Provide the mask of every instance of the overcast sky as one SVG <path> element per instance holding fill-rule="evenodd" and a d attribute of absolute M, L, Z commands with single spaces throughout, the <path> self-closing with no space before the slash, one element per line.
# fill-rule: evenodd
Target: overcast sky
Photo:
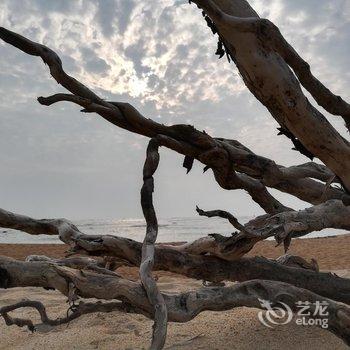
<path fill-rule="evenodd" d="M 0 5 L 0 25 L 49 46 L 59 54 L 67 71 L 106 99 L 130 102 L 145 115 L 163 123 L 190 123 L 212 135 L 237 139 L 257 153 L 275 159 L 279 164 L 287 165 L 305 162 L 306 158 L 291 150 L 291 143 L 277 135 L 275 121 L 252 96 L 243 84 L 234 65 L 215 56 L 216 40 L 211 34 L 197 8 L 186 0 L 76 0 L 1 0 Z M 117 128 L 96 115 L 82 115 L 77 107 L 63 103 L 48 107 L 39 106 L 35 97 L 63 91 L 53 80 L 41 60 L 25 54 L 0 41 L 0 208 L 38 217 L 66 217 L 70 219 L 103 218 L 133 218 L 142 216 L 139 201 L 139 192 L 142 182 L 142 170 L 147 139 Z M 310 63 L 314 73 L 334 91 L 349 100 L 350 86 L 348 61 L 350 56 L 350 0 L 253 0 L 252 4 L 261 16 L 268 18 L 278 25 L 287 39 Z M 188 176 L 182 166 L 183 157 L 161 148 L 161 165 L 156 177 L 155 203 L 160 217 L 193 216 L 196 203 L 207 210 L 217 208 L 229 210 L 238 215 L 255 215 L 263 212 L 243 191 L 222 191 L 213 179 L 211 170 L 202 175 L 202 165 L 197 162 Z M 285 204 L 300 208 L 306 204 L 282 194 L 272 191 Z M 342 122 L 336 117 L 329 117 L 330 121 L 344 134 Z"/>

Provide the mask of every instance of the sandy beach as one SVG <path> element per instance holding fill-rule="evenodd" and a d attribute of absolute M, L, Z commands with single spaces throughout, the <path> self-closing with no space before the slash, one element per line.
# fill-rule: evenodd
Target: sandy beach
<path fill-rule="evenodd" d="M 166 349 L 306 349 L 347 349 L 343 342 L 329 332 L 312 326 L 302 327 L 292 323 L 270 329 L 260 324 L 257 317 L 258 309 L 239 308 L 225 312 L 204 312 L 187 324 L 170 323 Z M 86 315 L 66 325 L 54 328 L 40 327 L 35 334 L 31 334 L 25 329 L 5 326 L 4 322 L 0 322 L 0 332 L 1 336 L 0 349 L 148 349 L 153 323 L 143 316 L 115 312 L 110 314 L 100 314 Z M 316 258 L 322 271 L 335 271 L 340 276 L 350 277 L 350 258 L 348 252 L 350 244 L 350 235 L 343 236 L 294 240 L 290 250 L 290 254 L 297 254 L 307 259 Z M 48 291 L 38 288 L 16 289 L 0 290 L 0 305 L 6 305 L 23 299 L 42 300 L 47 306 L 51 317 L 64 315 L 67 309 L 66 298 L 56 291 Z M 67 247 L 63 245 L 22 245 L 2 244 L 0 248 L 0 254 L 23 260 L 29 254 L 42 254 L 53 257 L 62 257 Z M 201 287 L 201 282 L 167 272 L 157 272 L 158 282 L 162 290 L 169 293 L 196 289 Z M 275 247 L 273 241 L 265 241 L 257 245 L 249 255 L 263 255 L 270 258 L 274 258 L 284 253 L 281 247 Z M 117 271 L 135 281 L 138 277 L 137 268 L 123 268 Z M 37 319 L 36 313 L 30 310 L 22 310 L 19 315 Z"/>

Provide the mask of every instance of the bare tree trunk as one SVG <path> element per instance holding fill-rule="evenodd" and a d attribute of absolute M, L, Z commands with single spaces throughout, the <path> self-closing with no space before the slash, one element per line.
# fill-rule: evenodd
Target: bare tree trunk
<path fill-rule="evenodd" d="M 275 26 L 270 22 L 264 19 L 260 19 L 256 13 L 245 0 L 194 0 L 192 1 L 204 9 L 214 23 L 228 50 L 239 70 L 246 85 L 258 100 L 265 106 L 280 125 L 290 131 L 302 144 L 310 152 L 324 162 L 342 181 L 345 187 L 350 191 L 350 147 L 349 142 L 342 138 L 326 119 L 307 99 L 301 89 L 300 83 L 309 91 L 316 101 L 331 113 L 342 115 L 349 126 L 350 106 L 340 98 L 334 95 L 312 76 L 309 65 L 301 59 L 295 51 L 286 41 Z M 291 69 L 295 72 L 295 76 Z"/>

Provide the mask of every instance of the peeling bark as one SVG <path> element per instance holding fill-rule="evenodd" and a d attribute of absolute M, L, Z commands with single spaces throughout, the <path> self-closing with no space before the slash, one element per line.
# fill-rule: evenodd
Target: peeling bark
<path fill-rule="evenodd" d="M 321 113 L 308 100 L 303 93 L 301 88 L 300 83 L 311 93 L 318 103 L 334 114 L 342 114 L 347 124 L 349 120 L 349 105 L 326 89 L 319 81 L 312 76 L 308 66 L 284 39 L 277 27 L 265 19 L 260 19 L 256 13 L 245 0 L 194 0 L 193 2 L 202 7 L 212 20 L 217 28 L 221 38 L 223 39 L 241 74 L 245 84 L 258 100 L 269 110 L 271 114 L 282 127 L 286 127 L 303 145 L 308 150 L 324 162 L 342 181 L 346 189 L 350 191 L 350 144 L 338 133 Z M 289 66 L 293 68 L 297 76 L 293 74 Z"/>

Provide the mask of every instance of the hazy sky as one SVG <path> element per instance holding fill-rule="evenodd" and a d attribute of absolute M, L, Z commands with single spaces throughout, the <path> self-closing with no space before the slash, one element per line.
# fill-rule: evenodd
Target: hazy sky
<path fill-rule="evenodd" d="M 1 0 L 0 5 L 0 25 L 53 48 L 60 56 L 67 72 L 82 81 L 103 97 L 116 101 L 129 101 L 145 115 L 163 123 L 190 123 L 212 135 L 237 139 L 259 154 L 273 158 L 282 165 L 298 164 L 308 160 L 291 150 L 289 141 L 277 136 L 276 122 L 245 88 L 234 65 L 215 56 L 216 40 L 210 32 L 196 7 L 180 0 Z M 147 139 L 129 133 L 109 124 L 97 115 L 80 113 L 76 106 L 63 103 L 48 107 L 39 106 L 35 97 L 63 91 L 50 76 L 47 69 L 39 58 L 26 55 L 6 44 L 0 42 L 0 207 L 13 211 L 38 217 L 66 217 L 70 219 L 142 217 L 138 195 L 142 182 L 142 170 Z M 253 0 L 252 4 L 261 16 L 268 18 L 278 25 L 285 36 L 311 65 L 316 75 L 337 93 L 349 100 L 350 91 L 348 62 L 350 55 L 350 0 Z M 238 215 L 254 215 L 262 212 L 243 191 L 227 191 L 220 189 L 210 171 L 202 175 L 202 165 L 197 162 L 188 176 L 182 166 L 183 157 L 161 148 L 161 164 L 156 176 L 155 203 L 160 217 L 181 216 L 193 216 L 196 203 L 207 210 L 217 208 L 229 210 Z M 285 204 L 298 208 L 306 204 L 272 190 Z M 343 133 L 342 122 L 336 117 L 329 117 L 330 121 Z"/>

